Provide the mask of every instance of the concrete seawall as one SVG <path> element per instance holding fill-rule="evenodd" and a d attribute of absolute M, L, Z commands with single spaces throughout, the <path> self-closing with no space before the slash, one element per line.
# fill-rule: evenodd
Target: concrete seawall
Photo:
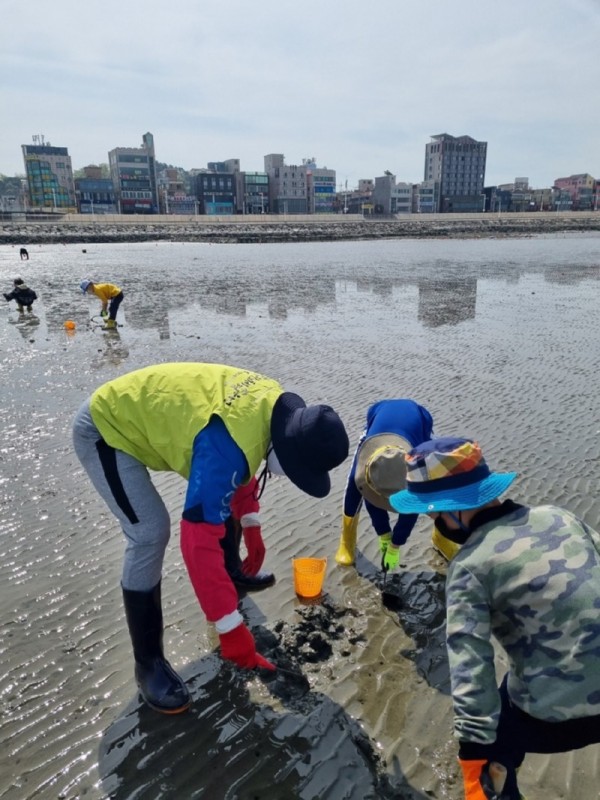
<path fill-rule="evenodd" d="M 389 238 L 475 238 L 512 237 L 573 232 L 600 232 L 600 212 L 540 212 L 516 214 L 474 214 L 412 215 L 395 219 L 373 220 L 356 215 L 341 217 L 322 216 L 286 217 L 264 216 L 254 217 L 172 217 L 162 216 L 144 217 L 112 216 L 108 217 L 72 215 L 54 219 L 3 222 L 0 228 L 0 244 L 83 243 L 154 241 L 174 241 L 234 243 L 351 240 Z"/>

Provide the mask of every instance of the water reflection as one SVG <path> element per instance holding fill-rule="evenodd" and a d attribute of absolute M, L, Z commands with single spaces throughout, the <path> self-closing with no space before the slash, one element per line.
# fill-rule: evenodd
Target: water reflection
<path fill-rule="evenodd" d="M 40 318 L 32 313 L 28 313 L 24 314 L 20 314 L 17 318 L 9 318 L 8 322 L 15 327 L 23 338 L 25 340 L 31 343 L 35 342 L 35 334 L 38 332 L 37 329 L 40 324 Z"/>
<path fill-rule="evenodd" d="M 108 331 L 100 331 L 98 341 L 102 342 L 101 346 L 98 350 L 96 357 L 92 359 L 91 364 L 92 368 L 97 369 L 102 367 L 107 364 L 118 365 L 124 361 L 129 355 L 129 348 L 122 340 L 118 330 L 110 330 Z"/>
<path fill-rule="evenodd" d="M 600 279 L 600 265 L 596 264 L 590 265 L 575 264 L 568 267 L 563 265 L 551 267 L 544 272 L 544 278 L 549 283 L 557 284 L 574 285 L 584 280 L 596 280 Z"/>
<path fill-rule="evenodd" d="M 180 258 L 170 263 L 178 247 L 138 246 L 143 254 L 143 265 L 134 261 L 142 256 L 124 246 L 97 250 L 100 263 L 107 261 L 101 272 L 109 272 L 124 289 L 128 329 L 156 332 L 160 341 L 170 340 L 173 315 L 185 311 L 205 317 L 204 311 L 233 318 L 231 324 L 252 315 L 274 320 L 287 320 L 295 310 L 309 315 L 344 300 L 349 286 L 356 296 L 351 301 L 360 314 L 363 297 L 394 303 L 395 294 L 416 286 L 418 295 L 416 319 L 426 328 L 456 325 L 476 317 L 478 281 L 487 279 L 514 285 L 530 273 L 542 274 L 546 283 L 569 285 L 600 278 L 600 269 L 587 241 L 542 241 L 470 242 L 411 242 L 340 243 L 319 247 L 274 246 L 267 249 L 241 245 L 206 249 L 187 246 Z M 56 250 L 56 258 L 60 258 L 61 271 L 34 276 L 40 297 L 40 313 L 51 333 L 61 332 L 65 319 L 75 320 L 78 332 L 83 332 L 98 305 L 81 296 L 78 286 L 81 271 L 80 256 Z M 107 358 L 121 360 L 128 356 L 124 349 L 108 348 Z M 31 338 L 31 331 L 18 328 L 24 340 Z M 127 269 L 120 263 L 127 252 Z M 480 286 L 480 303 L 486 303 Z M 199 318 L 197 334 L 204 323 Z"/>
<path fill-rule="evenodd" d="M 421 279 L 417 282 L 419 295 L 417 317 L 425 326 L 434 328 L 444 325 L 455 325 L 476 317 L 477 281 L 475 277 L 461 279 Z"/>

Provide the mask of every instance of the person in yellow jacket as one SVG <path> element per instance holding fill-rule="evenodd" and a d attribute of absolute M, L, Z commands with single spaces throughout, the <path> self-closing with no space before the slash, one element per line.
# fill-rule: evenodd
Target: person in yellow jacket
<path fill-rule="evenodd" d="M 116 285 L 109 283 L 99 283 L 86 279 L 79 284 L 83 294 L 92 294 L 99 298 L 102 304 L 100 315 L 105 319 L 105 326 L 108 328 L 116 328 L 116 318 L 119 306 L 124 298 L 122 290 Z"/>
<path fill-rule="evenodd" d="M 74 450 L 93 484 L 117 518 L 127 539 L 121 581 L 127 622 L 133 647 L 136 680 L 143 698 L 156 711 L 176 714 L 188 708 L 190 700 L 186 686 L 163 655 L 162 636 L 161 579 L 164 554 L 170 534 L 170 519 L 164 503 L 153 484 L 148 470 L 176 472 L 189 481 L 180 526 L 180 545 L 191 582 L 206 618 L 216 626 L 223 657 L 244 668 L 276 668 L 257 652 L 254 639 L 239 613 L 237 592 L 226 568 L 221 542 L 237 489 L 250 483 L 259 470 L 257 498 L 262 494 L 269 473 L 284 474 L 301 490 L 315 497 L 325 497 L 330 491 L 329 471 L 345 461 L 350 446 L 344 425 L 335 411 L 328 405 L 307 405 L 299 395 L 285 391 L 276 380 L 238 367 L 206 363 L 166 363 L 147 367 L 118 377 L 99 387 L 77 412 L 73 427 Z"/>

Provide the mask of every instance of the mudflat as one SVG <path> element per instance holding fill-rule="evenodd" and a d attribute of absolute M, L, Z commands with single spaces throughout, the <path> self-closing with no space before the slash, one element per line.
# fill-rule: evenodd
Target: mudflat
<path fill-rule="evenodd" d="M 366 514 L 360 521 L 357 566 L 345 569 L 334 564 L 348 463 L 333 472 L 331 494 L 321 501 L 305 496 L 284 478 L 271 478 L 261 502 L 267 566 L 278 578 L 274 588 L 239 600 L 262 651 L 286 669 L 275 676 L 241 671 L 220 660 L 215 632 L 205 622 L 189 583 L 177 541 L 186 482 L 168 473 L 153 476 L 171 512 L 172 532 L 163 575 L 166 654 L 190 687 L 193 703 L 187 714 L 164 718 L 144 706 L 137 695 L 119 585 L 124 536 L 76 461 L 69 431 L 76 409 L 100 383 L 151 363 L 194 360 L 234 364 L 268 374 L 310 402 L 330 403 L 343 418 L 355 449 L 369 404 L 385 397 L 411 397 L 431 410 L 436 435 L 467 435 L 479 440 L 492 468 L 520 472 L 510 496 L 523 503 L 565 505 L 596 529 L 600 523 L 598 290 L 600 285 L 600 235 L 592 233 L 525 237 L 244 244 L 176 243 L 30 244 L 28 262 L 19 261 L 18 247 L 0 246 L 0 279 L 8 289 L 18 273 L 38 294 L 32 315 L 18 316 L 13 303 L 0 305 L 0 418 L 3 436 L 0 458 L 2 623 L 0 627 L 0 796 L 3 800 L 205 798 L 212 800 L 460 798 L 444 636 L 444 560 L 430 547 L 431 522 L 420 519 L 385 590 L 398 600 L 384 606 L 377 543 Z M 573 754 L 528 757 L 519 777 L 528 800 L 595 797 L 600 778 L 597 746 Z M 306 605 L 294 595 L 291 559 L 300 555 L 328 557 L 322 602 Z M 117 332 L 104 331 L 94 320 L 100 304 L 78 290 L 83 278 L 114 282 L 125 291 Z"/>

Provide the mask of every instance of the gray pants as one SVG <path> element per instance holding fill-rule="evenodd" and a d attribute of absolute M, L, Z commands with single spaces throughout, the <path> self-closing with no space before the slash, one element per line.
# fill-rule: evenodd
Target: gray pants
<path fill-rule="evenodd" d="M 73 425 L 73 440 L 75 452 L 94 486 L 118 520 L 126 539 L 126 544 L 122 576 L 122 588 L 137 591 L 149 591 L 160 581 L 165 550 L 170 537 L 170 519 L 165 505 L 153 484 L 146 466 L 128 454 L 110 447 L 102 438 L 91 417 L 88 399 L 77 412 Z"/>

